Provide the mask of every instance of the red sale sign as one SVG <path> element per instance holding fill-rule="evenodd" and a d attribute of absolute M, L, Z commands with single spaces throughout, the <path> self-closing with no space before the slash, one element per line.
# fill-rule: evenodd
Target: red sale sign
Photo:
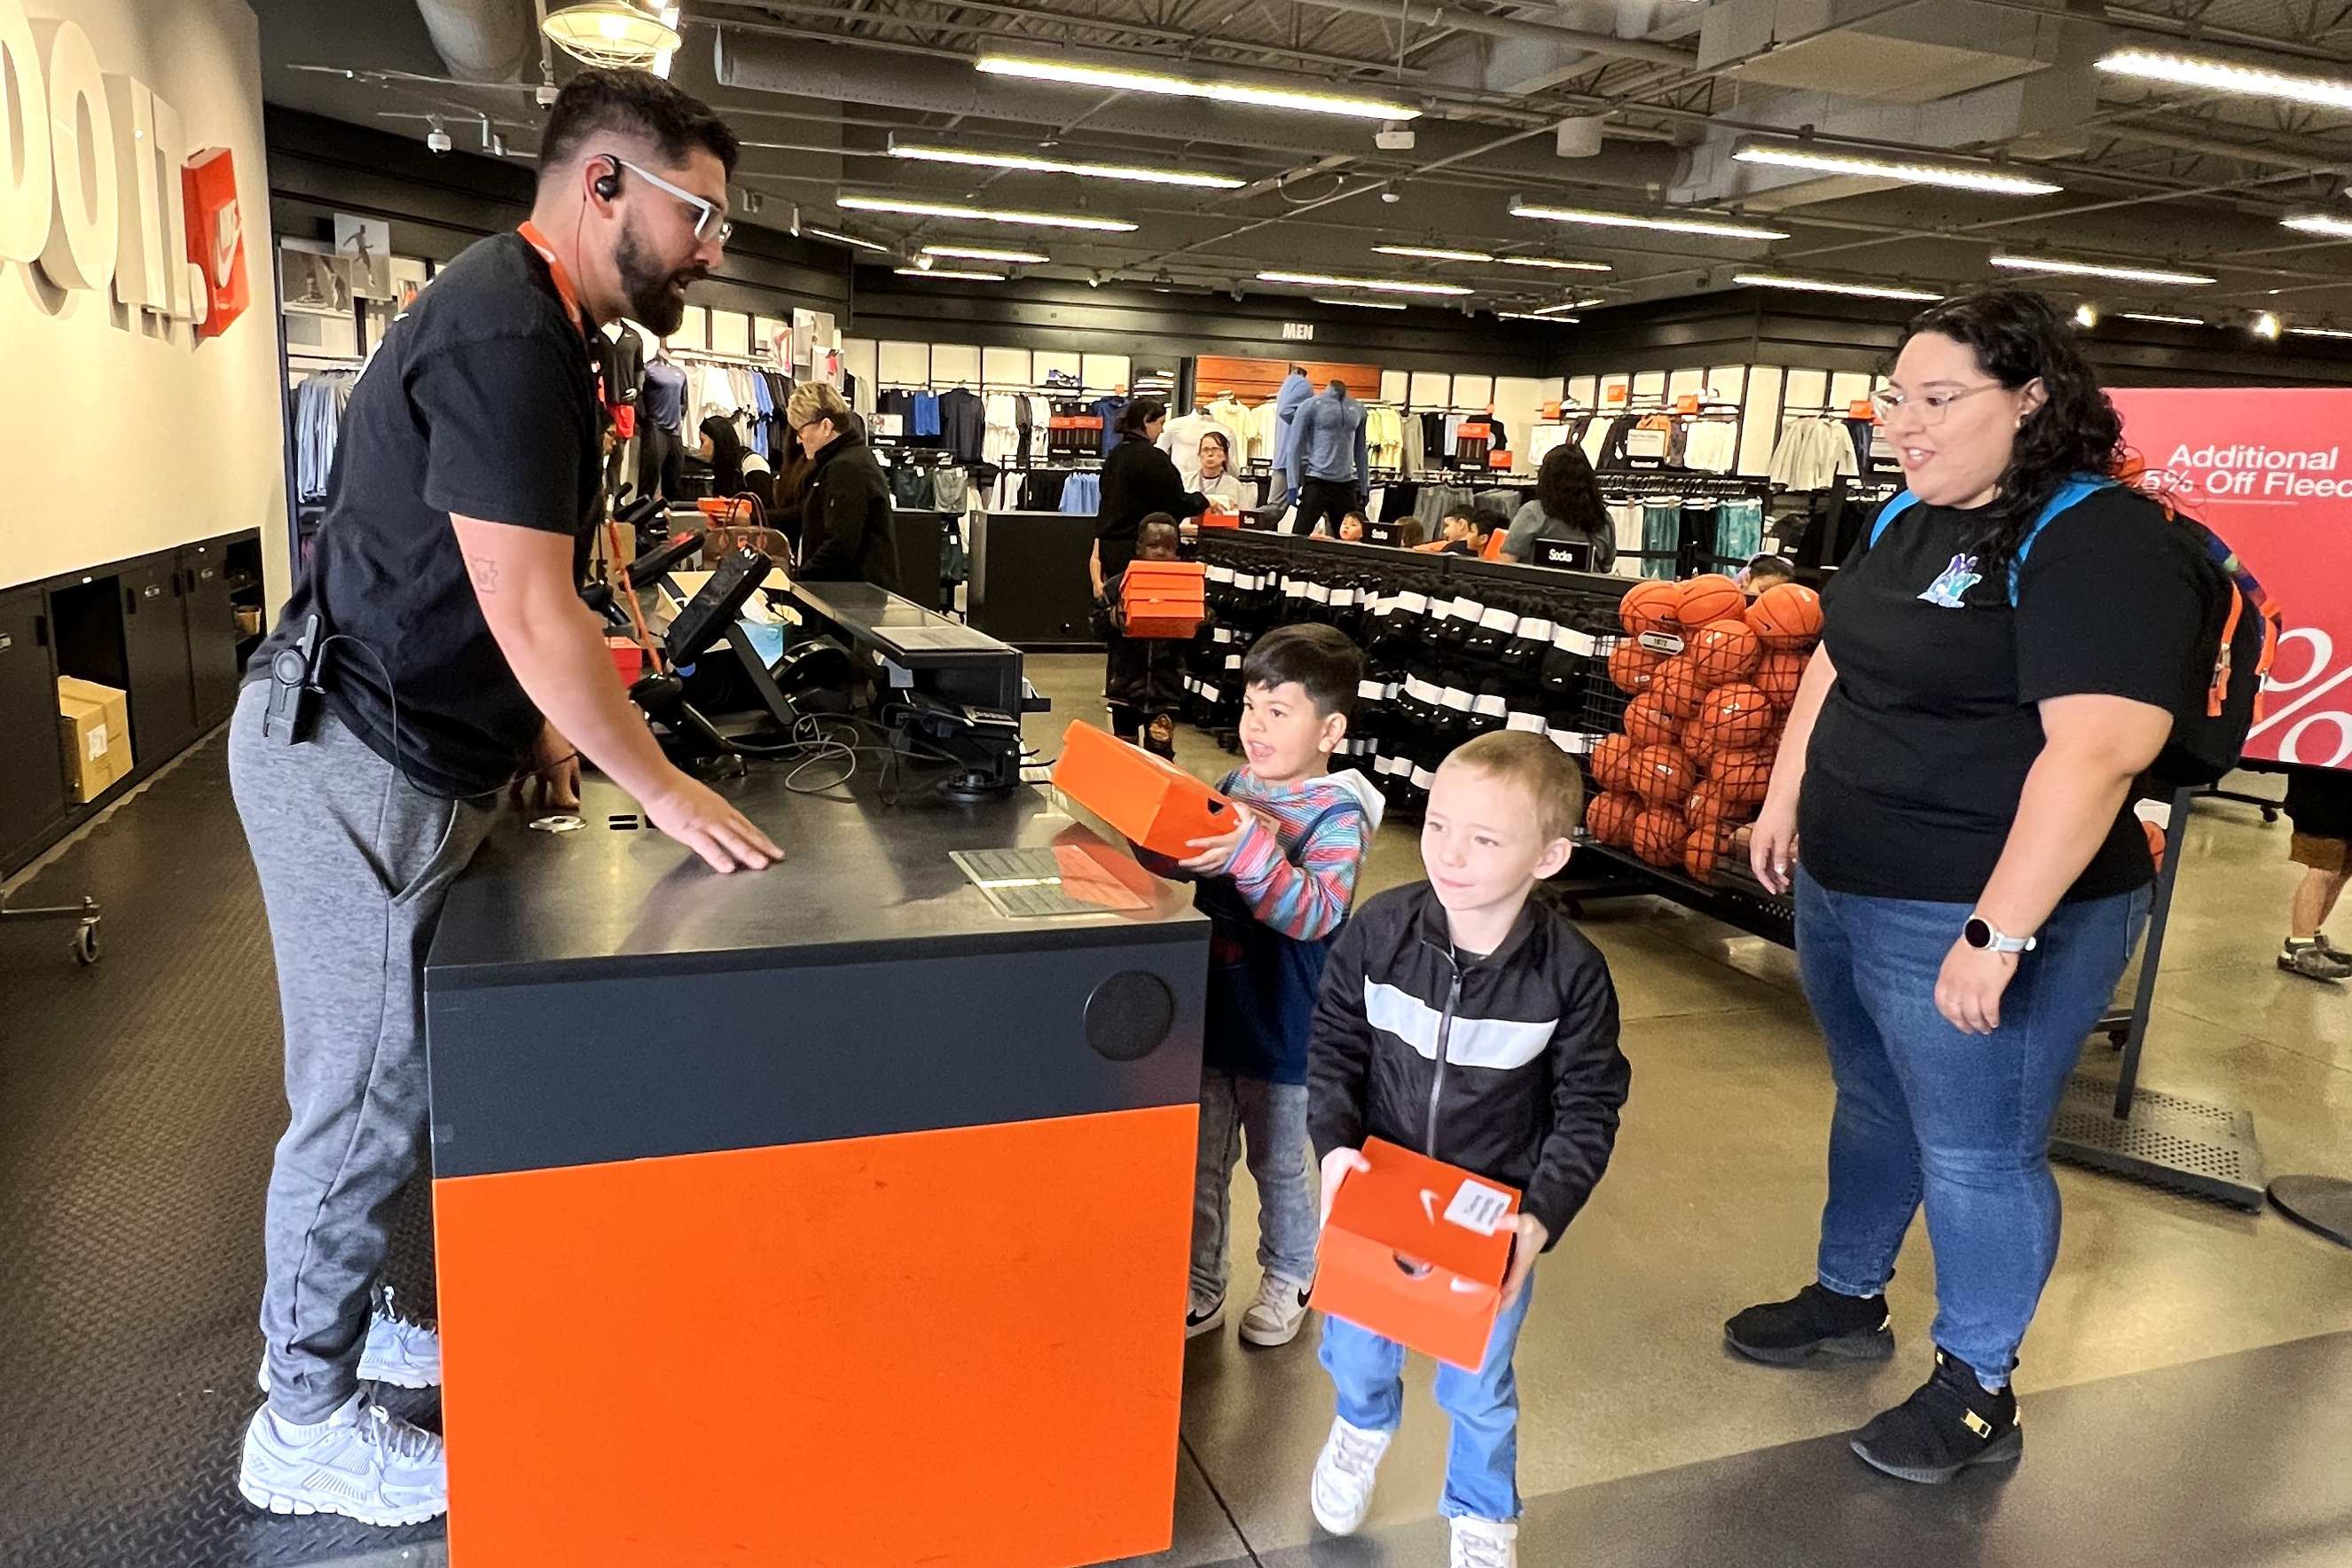
<path fill-rule="evenodd" d="M 2231 545 L 2278 603 L 2286 626 L 2266 689 L 2264 709 L 2248 738 L 2248 758 L 2352 768 L 2352 389 L 2120 389 L 2109 393 L 2124 421 L 2126 441 L 2180 506 Z"/>

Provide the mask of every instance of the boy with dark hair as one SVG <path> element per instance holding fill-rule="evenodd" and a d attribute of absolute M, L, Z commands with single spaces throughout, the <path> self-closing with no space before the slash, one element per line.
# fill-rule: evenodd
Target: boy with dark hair
<path fill-rule="evenodd" d="M 1427 880 L 1372 897 L 1335 942 L 1324 975 L 1309 1047 L 1309 1125 L 1321 1162 L 1324 1214 L 1349 1173 L 1368 1168 L 1360 1148 L 1377 1135 L 1523 1192 L 1515 1246 L 1483 1364 L 1475 1373 L 1442 1364 L 1434 1395 L 1454 1424 L 1440 1513 L 1449 1521 L 1453 1568 L 1516 1568 L 1516 1342 L 1529 1304 L 1532 1268 L 1581 1207 L 1607 1166 L 1631 1073 L 1618 1045 L 1618 1003 L 1603 957 L 1569 921 L 1530 896 L 1537 882 L 1565 866 L 1583 801 L 1578 765 L 1545 738 L 1505 730 L 1473 739 L 1445 759 L 1432 787 L 1421 839 Z M 1343 1320 L 1328 1319 L 1320 1357 L 1337 1389 L 1338 1415 L 1313 1474 L 1310 1502 L 1318 1521 L 1338 1535 L 1353 1532 L 1368 1510 L 1378 1466 L 1402 1417 L 1404 1347 Z"/>
<path fill-rule="evenodd" d="M 1105 689 L 1114 734 L 1163 758 L 1173 758 L 1174 711 L 1183 698 L 1187 641 L 1172 637 L 1129 637 L 1123 600 L 1125 570 L 1106 580 L 1104 595 L 1096 602 L 1092 627 L 1108 646 Z M 1176 520 L 1168 512 L 1152 512 L 1139 522 L 1135 559 L 1149 562 L 1176 561 L 1181 535 Z"/>
<path fill-rule="evenodd" d="M 1294 624 L 1268 632 L 1253 646 L 1244 662 L 1244 703 L 1239 729 L 1246 762 L 1216 786 L 1237 803 L 1237 826 L 1222 837 L 1193 841 L 1194 856 L 1175 864 L 1143 856 L 1158 870 L 1178 869 L 1201 880 L 1195 902 L 1213 921 L 1187 1336 L 1214 1331 L 1225 1312 L 1228 1209 L 1233 1170 L 1244 1139 L 1259 1199 L 1261 1285 L 1239 1328 L 1244 1342 L 1263 1347 L 1288 1343 L 1303 1325 L 1318 1230 L 1307 1141 L 1307 1042 L 1326 953 L 1347 917 L 1367 847 L 1383 801 L 1359 772 L 1331 773 L 1328 760 L 1344 735 L 1363 668 L 1362 655 L 1345 635 L 1328 626 Z"/>

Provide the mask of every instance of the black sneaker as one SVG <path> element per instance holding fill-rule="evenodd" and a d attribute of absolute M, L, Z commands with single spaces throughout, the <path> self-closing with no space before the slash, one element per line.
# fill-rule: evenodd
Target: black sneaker
<path fill-rule="evenodd" d="M 2337 985 L 2352 976 L 2352 960 L 2333 948 L 2323 938 L 2299 942 L 2290 939 L 2284 943 L 2276 961 L 2278 968 L 2305 978 Z"/>
<path fill-rule="evenodd" d="M 1967 1364 L 1937 1350 L 1935 1374 L 1904 1404 L 1875 1417 L 1852 1442 L 1853 1451 L 1872 1467 L 1898 1479 L 1928 1484 L 1947 1482 L 1970 1465 L 2015 1461 L 2021 1457 L 2021 1434 L 2013 1388 L 1988 1392 Z"/>
<path fill-rule="evenodd" d="M 1214 1331 L 1222 1327 L 1225 1317 L 1225 1299 L 1221 1295 L 1212 1300 L 1203 1300 L 1195 1295 L 1189 1300 L 1186 1322 L 1187 1340 Z"/>
<path fill-rule="evenodd" d="M 1843 1359 L 1877 1361 L 1890 1358 L 1895 1346 L 1884 1295 L 1858 1298 L 1840 1294 L 1813 1282 L 1790 1300 L 1750 1307 L 1732 1318 L 1724 1326 L 1727 1343 L 1744 1357 L 1767 1364 L 1792 1365 L 1820 1354 Z"/>

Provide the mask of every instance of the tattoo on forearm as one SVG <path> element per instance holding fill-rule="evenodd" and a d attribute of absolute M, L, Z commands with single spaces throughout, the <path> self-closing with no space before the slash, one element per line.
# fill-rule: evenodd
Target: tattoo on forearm
<path fill-rule="evenodd" d="M 487 558 L 469 555 L 465 557 L 474 586 L 479 594 L 487 595 L 496 593 L 499 568 L 498 563 Z"/>

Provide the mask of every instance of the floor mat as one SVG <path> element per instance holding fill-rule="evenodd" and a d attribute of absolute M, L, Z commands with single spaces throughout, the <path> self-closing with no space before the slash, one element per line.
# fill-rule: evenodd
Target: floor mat
<path fill-rule="evenodd" d="M 171 1568 L 309 1564 L 441 1538 L 439 1524 L 387 1531 L 333 1518 L 276 1519 L 251 1510 L 234 1489 L 240 1433 L 257 1405 L 262 1208 L 272 1145 L 285 1125 L 277 1000 L 259 894 L 227 788 L 225 737 L 217 734 L 15 894 L 19 904 L 69 902 L 91 893 L 103 906 L 101 961 L 83 969 L 68 954 L 65 925 L 0 925 L 0 1228 L 11 1253 L 0 1275 L 0 1565 Z M 417 1182 L 405 1195 L 390 1274 L 404 1309 L 431 1310 L 427 1184 Z M 437 1425 L 437 1399 L 428 1392 L 392 1404 L 404 1414 Z"/>

